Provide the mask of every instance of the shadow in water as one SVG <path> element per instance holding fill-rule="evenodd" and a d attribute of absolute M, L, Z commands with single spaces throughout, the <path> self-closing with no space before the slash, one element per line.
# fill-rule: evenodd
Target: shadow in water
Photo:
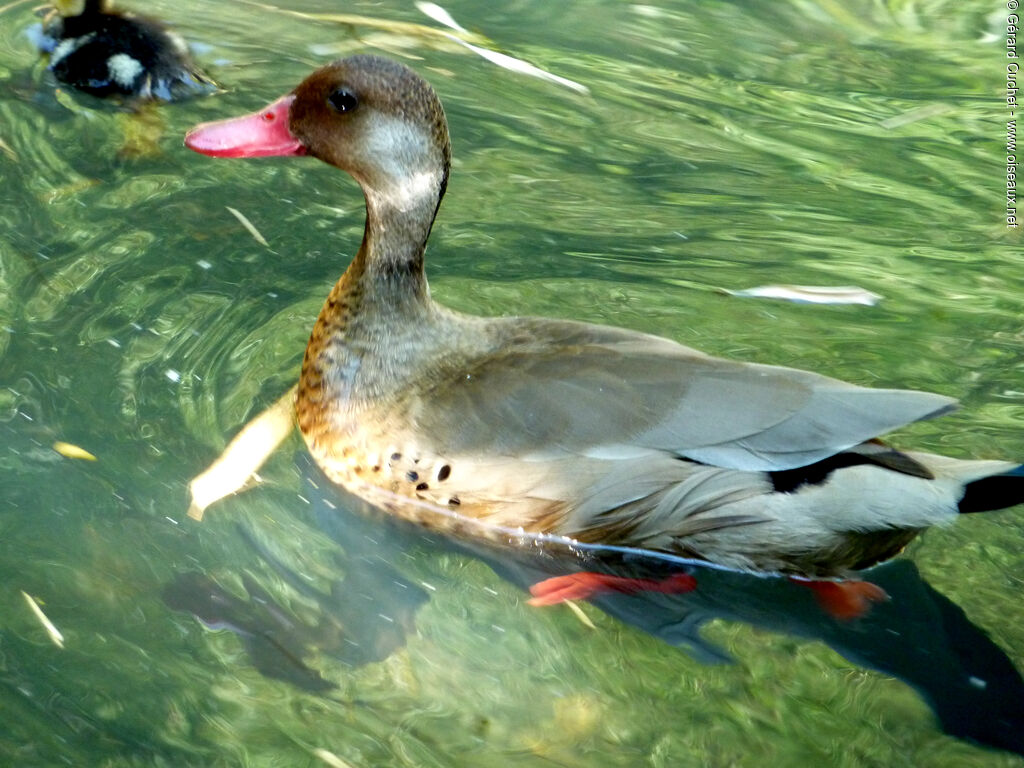
<path fill-rule="evenodd" d="M 323 611 L 316 625 L 303 624 L 274 604 L 274 599 L 249 576 L 242 577 L 250 599 L 242 600 L 198 573 L 183 574 L 164 591 L 165 601 L 174 609 L 191 612 L 208 625 L 230 629 L 239 635 L 253 665 L 263 674 L 321 694 L 335 687 L 302 661 L 312 647 L 352 667 L 381 660 L 403 645 L 419 608 L 429 598 L 425 591 L 395 568 L 402 552 L 426 547 L 469 554 L 486 562 L 499 576 L 524 589 L 551 577 L 586 571 L 621 577 L 659 580 L 682 571 L 695 578 L 696 588 L 680 595 L 651 592 L 599 595 L 588 600 L 607 614 L 683 650 L 702 663 L 727 663 L 731 656 L 701 637 L 701 627 L 711 619 L 725 619 L 824 643 L 855 664 L 896 677 L 914 688 L 933 710 L 944 732 L 962 739 L 1024 755 L 1024 681 L 1004 652 L 951 601 L 931 587 L 908 559 L 891 561 L 866 572 L 868 579 L 888 592 L 889 601 L 873 604 L 865 615 L 852 621 L 834 618 L 805 585 L 784 578 L 756 576 L 648 553 L 592 548 L 580 550 L 558 540 L 525 539 L 507 548 L 478 541 L 454 540 L 378 513 L 362 501 L 333 487 L 304 456 L 303 467 L 310 482 L 304 492 L 313 504 L 316 523 L 338 543 L 346 575 L 327 592 L 316 590 L 259 542 L 243 525 L 238 529 L 261 558 L 294 588 L 317 602 Z"/>

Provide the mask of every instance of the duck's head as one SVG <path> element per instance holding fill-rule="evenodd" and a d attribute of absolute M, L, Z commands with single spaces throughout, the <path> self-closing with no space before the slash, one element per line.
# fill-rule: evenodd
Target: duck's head
<path fill-rule="evenodd" d="M 54 0 L 53 4 L 59 16 L 66 18 L 78 16 L 88 13 L 91 14 L 101 14 L 110 12 L 112 5 L 111 0 Z"/>
<path fill-rule="evenodd" d="M 350 173 L 362 185 L 369 203 L 407 210 L 427 204 L 435 208 L 444 192 L 450 164 L 450 149 L 447 125 L 441 103 L 428 83 L 412 70 L 396 62 L 376 56 L 359 55 L 334 62 L 312 73 L 294 91 L 255 113 L 243 117 L 202 124 L 188 133 L 184 143 L 192 150 L 215 157 L 249 157 L 309 154 Z"/>

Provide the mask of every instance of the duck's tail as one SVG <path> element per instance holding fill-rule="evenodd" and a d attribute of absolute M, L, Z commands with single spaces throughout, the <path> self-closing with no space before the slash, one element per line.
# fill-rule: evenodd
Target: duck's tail
<path fill-rule="evenodd" d="M 960 513 L 971 513 L 1002 509 L 1024 503 L 1024 465 L 1018 465 L 1006 471 L 972 480 L 966 484 L 963 496 L 957 505 Z"/>
<path fill-rule="evenodd" d="M 1004 461 L 984 460 L 962 460 L 940 455 L 914 452 L 908 452 L 908 456 L 928 470 L 934 482 L 945 485 L 958 501 L 957 510 L 962 514 L 1002 509 L 1024 503 L 1024 465 Z"/>

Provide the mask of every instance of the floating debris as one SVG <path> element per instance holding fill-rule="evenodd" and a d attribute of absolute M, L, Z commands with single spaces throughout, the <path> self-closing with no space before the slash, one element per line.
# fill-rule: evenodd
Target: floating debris
<path fill-rule="evenodd" d="M 0 8 L 0 14 L 4 13 L 11 9 L 24 4 L 32 0 L 13 0 Z"/>
<path fill-rule="evenodd" d="M 497 65 L 510 70 L 556 83 L 585 94 L 589 93 L 589 89 L 584 85 L 548 72 L 524 61 L 489 49 L 476 46 L 454 35 L 446 35 L 453 41 Z M 466 29 L 457 23 L 447 10 L 434 3 L 428 2 L 417 2 L 416 6 L 422 13 L 444 25 L 464 35 L 470 34 Z"/>
<path fill-rule="evenodd" d="M 269 243 L 247 217 L 238 210 L 229 206 L 225 206 L 228 211 L 235 217 L 256 241 L 265 247 L 269 247 Z"/>
<path fill-rule="evenodd" d="M 492 44 L 486 37 L 468 31 L 456 22 L 446 10 L 434 3 L 420 2 L 415 6 L 427 16 L 449 28 L 452 32 L 420 24 L 396 21 L 352 14 L 310 13 L 295 11 L 255 0 L 241 0 L 244 4 L 297 18 L 341 24 L 355 27 L 363 26 L 382 30 L 392 35 L 405 35 L 422 38 L 444 38 L 467 48 L 472 52 L 503 68 L 556 83 L 584 94 L 589 94 L 589 89 L 580 83 L 553 74 L 522 60 L 470 43 Z M 318 46 L 313 51 L 327 53 L 324 47 Z"/>
<path fill-rule="evenodd" d="M 57 87 L 54 91 L 54 97 L 57 103 L 76 116 L 91 120 L 96 118 L 96 116 L 93 110 L 81 106 L 76 103 L 72 95 L 64 88 Z"/>
<path fill-rule="evenodd" d="M 332 768 L 352 768 L 351 764 L 343 760 L 333 753 L 323 748 L 317 748 L 313 750 L 313 755 Z"/>
<path fill-rule="evenodd" d="M 190 482 L 191 503 L 187 515 L 194 520 L 201 521 L 206 508 L 216 501 L 238 491 L 251 482 L 258 482 L 257 472 L 266 460 L 291 432 L 294 425 L 294 409 L 297 386 L 293 386 L 276 402 L 245 425 L 229 444 L 218 459 Z"/>
<path fill-rule="evenodd" d="M 316 13 L 301 12 L 254 0 L 240 0 L 244 4 L 301 19 L 333 23 L 356 27 L 363 26 L 380 30 L 399 35 L 410 35 L 425 38 L 440 38 L 449 36 L 443 30 L 416 23 L 392 20 L 354 14 Z M 481 42 L 488 42 L 482 36 L 472 33 L 460 32 L 465 38 Z"/>
<path fill-rule="evenodd" d="M 46 204 L 51 205 L 67 198 L 73 197 L 86 190 L 101 183 L 95 179 L 80 179 L 80 180 L 49 190 L 42 198 Z"/>
<path fill-rule="evenodd" d="M 416 2 L 415 4 L 418 9 L 427 16 L 444 25 L 459 32 L 468 34 L 468 30 L 457 23 L 447 10 L 434 3 L 428 2 Z"/>
<path fill-rule="evenodd" d="M 589 89 L 584 85 L 572 80 L 550 73 L 527 62 L 489 49 L 473 45 L 449 33 L 444 33 L 451 40 L 465 47 L 485 59 L 505 69 L 552 82 L 569 88 L 581 94 L 589 94 Z"/>
<path fill-rule="evenodd" d="M 596 625 L 593 622 L 582 609 L 575 600 L 568 600 L 564 603 L 584 625 L 593 630 L 597 629 Z"/>
<path fill-rule="evenodd" d="M 53 444 L 53 450 L 65 458 L 92 461 L 97 461 L 97 457 L 79 446 L 62 441 L 58 441 Z"/>
<path fill-rule="evenodd" d="M 62 634 L 44 613 L 35 599 L 22 589 L 21 593 L 31 609 L 46 630 L 54 644 L 63 650 L 64 646 L 64 638 Z"/>
<path fill-rule="evenodd" d="M 885 129 L 892 129 L 940 115 L 944 114 L 952 110 L 952 106 L 944 103 L 933 103 L 907 111 L 907 112 L 886 119 L 879 122 L 879 126 Z"/>
<path fill-rule="evenodd" d="M 17 154 L 14 150 L 7 142 L 0 138 L 0 152 L 2 152 L 10 159 L 15 162 L 21 162 Z"/>
<path fill-rule="evenodd" d="M 739 297 L 768 298 L 783 300 L 799 303 L 842 305 L 849 304 L 873 306 L 884 297 L 855 286 L 834 286 L 768 285 L 738 291 L 724 290 L 727 294 Z"/>

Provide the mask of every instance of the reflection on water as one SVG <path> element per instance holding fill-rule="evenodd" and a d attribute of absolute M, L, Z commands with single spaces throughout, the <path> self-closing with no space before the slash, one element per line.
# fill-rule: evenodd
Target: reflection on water
<path fill-rule="evenodd" d="M 824 643 L 855 664 L 896 677 L 915 689 L 930 706 L 943 730 L 951 735 L 1024 755 L 1024 680 L 1007 655 L 951 601 L 927 583 L 909 560 L 893 561 L 872 569 L 866 576 L 889 596 L 856 619 L 837 618 L 800 583 L 782 578 L 761 577 L 646 553 L 572 548 L 553 540 L 539 544 L 534 541 L 503 549 L 477 541 L 454 541 L 395 520 L 381 521 L 381 514 L 357 498 L 335 489 L 306 456 L 301 463 L 309 480 L 303 490 L 317 525 L 337 541 L 346 576 L 319 593 L 243 528 L 239 532 L 274 575 L 283 578 L 291 588 L 312 598 L 318 607 L 315 627 L 289 614 L 247 573 L 241 578 L 249 600 L 240 600 L 200 574 L 180 573 L 163 594 L 168 606 L 192 613 L 207 626 L 227 628 L 239 636 L 254 667 L 267 676 L 282 679 L 308 691 L 321 692 L 335 688 L 301 660 L 311 646 L 349 666 L 382 660 L 402 646 L 428 593 L 394 566 L 408 550 L 426 549 L 466 553 L 485 562 L 505 580 L 524 590 L 546 579 L 584 570 L 619 577 L 658 580 L 683 571 L 696 580 L 696 588 L 677 595 L 653 591 L 599 596 L 590 602 L 608 615 L 681 649 L 705 665 L 733 661 L 728 652 L 701 636 L 702 627 L 718 618 Z"/>
<path fill-rule="evenodd" d="M 186 486 L 240 426 L 293 384 L 315 312 L 362 236 L 362 205 L 354 186 L 313 162 L 208 163 L 181 148 L 181 135 L 196 122 L 247 112 L 294 85 L 316 64 L 353 51 L 398 55 L 426 74 L 445 100 L 456 163 L 428 256 L 433 295 L 464 312 L 563 316 L 663 334 L 717 355 L 803 367 L 867 385 L 920 388 L 963 398 L 963 411 L 898 435 L 899 446 L 963 457 L 1024 457 L 1020 241 L 1002 227 L 1001 130 L 995 119 L 1005 18 L 988 0 L 689 2 L 494 3 L 454 0 L 444 8 L 485 45 L 587 86 L 590 95 L 498 68 L 465 49 L 401 31 L 388 21 L 433 25 L 412 3 L 351 1 L 343 12 L 377 18 L 375 27 L 298 18 L 287 12 L 340 13 L 334 0 L 271 4 L 153 2 L 145 7 L 200 47 L 197 59 L 226 92 L 140 115 L 58 91 L 23 31 L 38 21 L 29 2 L 0 8 L 0 584 L 1 763 L 15 765 L 315 765 L 323 748 L 353 766 L 924 765 L 944 767 L 1020 765 L 1020 668 L 1024 661 L 1024 517 L 1019 510 L 970 516 L 951 529 L 930 531 L 903 559 L 869 573 L 893 598 L 848 624 L 828 617 L 805 587 L 692 566 L 699 588 L 685 595 L 602 596 L 581 607 L 592 629 L 566 607 L 530 608 L 522 587 L 564 569 L 657 569 L 657 564 L 565 560 L 406 537 L 398 528 L 317 505 L 285 450 L 265 468 L 266 486 L 222 503 L 201 526 L 185 521 Z M 722 292 L 774 286 L 852 286 L 884 298 L 876 305 L 822 306 L 733 297 Z M 58 650 L 18 592 L 29 593 L 66 639 Z M 58 440 L 82 446 L 97 462 L 69 460 L 51 449 Z M 225 206 L 240 212 L 267 240 L 263 247 Z"/>

